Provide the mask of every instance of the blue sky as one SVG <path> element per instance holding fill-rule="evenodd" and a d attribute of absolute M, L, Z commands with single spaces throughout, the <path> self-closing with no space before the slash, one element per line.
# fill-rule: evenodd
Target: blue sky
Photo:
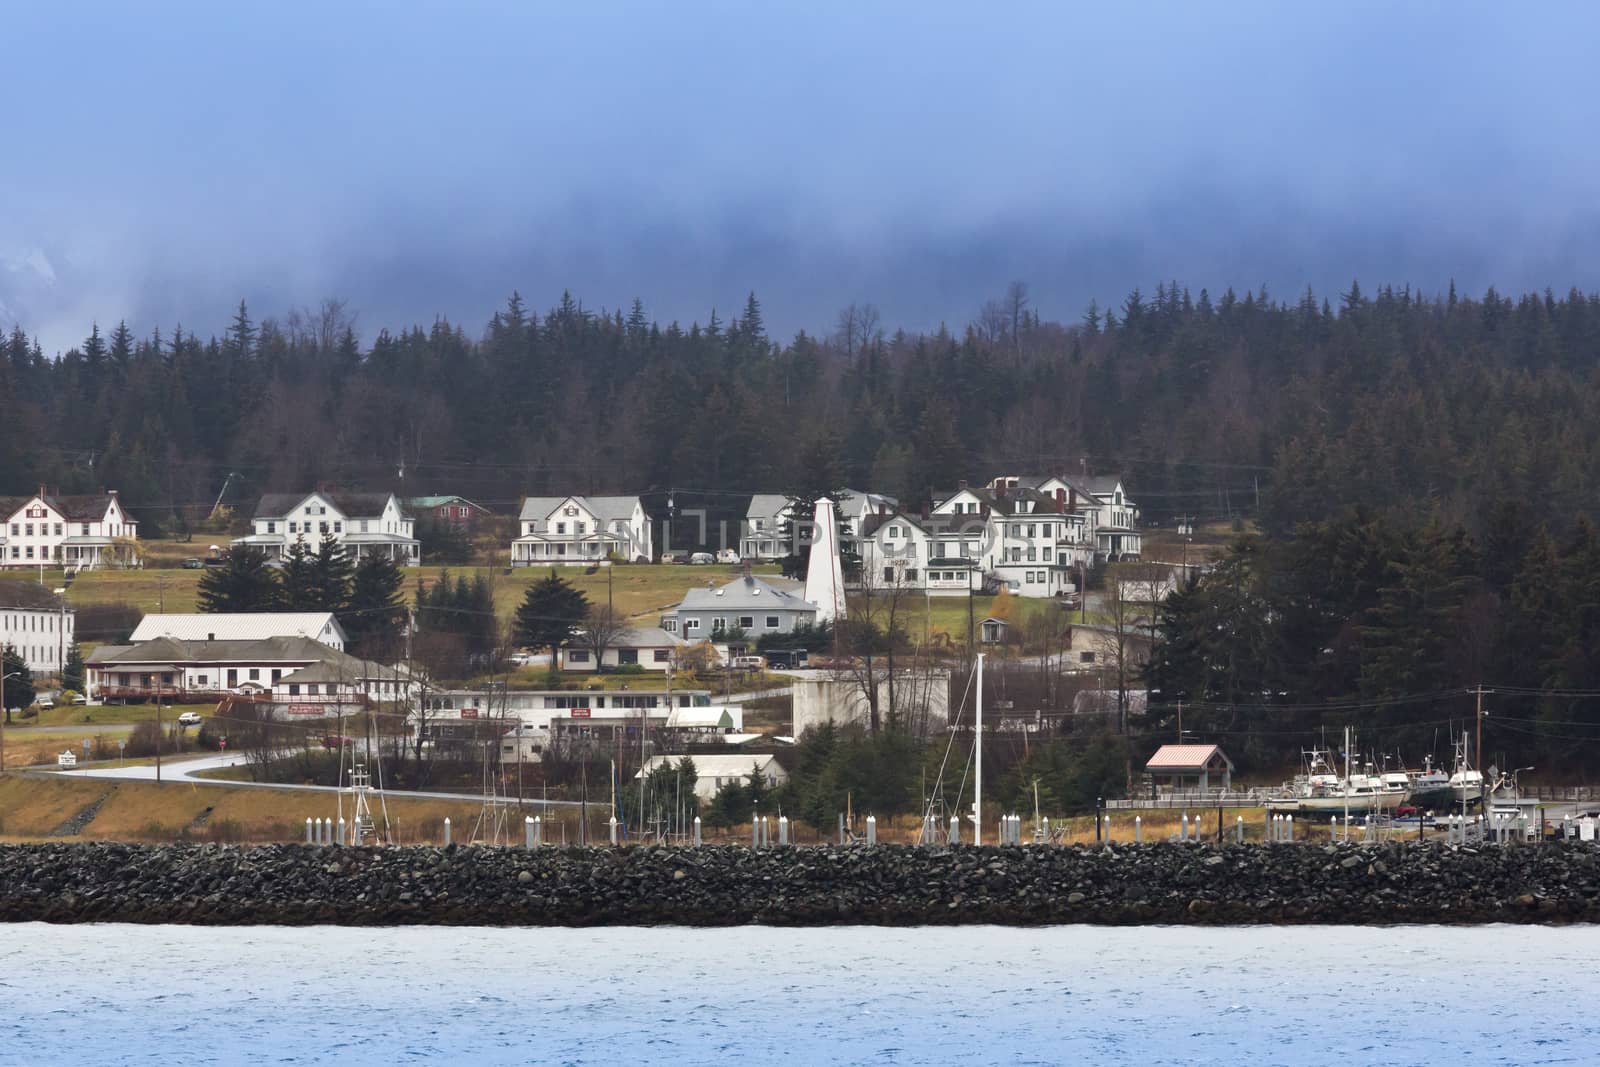
<path fill-rule="evenodd" d="M 1596 198 L 1600 9 L 1573 4 L 1524 9 L 1502 4 L 1181 5 L 732 3 L 155 4 L 7 4 L 0 193 L 0 325 L 19 320 L 54 352 L 79 340 L 93 321 L 217 331 L 241 296 L 262 316 L 340 296 L 357 310 L 363 335 L 444 315 L 476 332 L 514 287 L 541 309 L 568 287 L 590 307 L 624 307 L 637 295 L 654 316 L 687 322 L 734 311 L 755 288 L 775 333 L 826 330 L 845 303 L 874 302 L 889 328 L 962 324 L 1013 278 L 1026 280 L 1043 315 L 1075 320 L 1090 298 L 1114 304 L 1131 288 L 1174 277 L 1196 289 L 1265 286 L 1279 294 L 1406 281 L 1425 290 L 1600 287 L 1600 199 Z"/>

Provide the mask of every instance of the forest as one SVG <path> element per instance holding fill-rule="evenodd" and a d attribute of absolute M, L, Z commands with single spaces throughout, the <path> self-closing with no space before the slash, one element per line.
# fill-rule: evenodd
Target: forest
<path fill-rule="evenodd" d="M 736 313 L 686 325 L 653 321 L 640 301 L 625 310 L 590 309 L 568 294 L 539 314 L 516 294 L 476 332 L 443 320 L 362 336 L 358 313 L 340 302 L 257 322 L 242 302 L 220 338 L 167 328 L 87 323 L 82 344 L 52 358 L 19 325 L 0 342 L 7 433 L 0 440 L 0 491 L 120 489 L 150 535 L 208 514 L 227 481 L 226 502 L 248 508 L 256 494 L 330 483 L 350 488 L 460 494 L 509 510 L 523 493 L 640 492 L 658 509 L 671 489 L 733 495 L 806 484 L 816 462 L 832 462 L 848 484 L 893 493 L 914 505 L 935 490 L 1009 471 L 1120 472 L 1150 522 L 1176 515 L 1255 518 L 1271 535 L 1354 507 L 1455 521 L 1481 533 L 1486 501 L 1523 500 L 1562 533 L 1577 515 L 1596 511 L 1600 394 L 1593 357 L 1600 340 L 1600 296 L 1582 293 L 1427 297 L 1394 287 L 1280 301 L 1266 292 L 1193 292 L 1174 281 L 1068 323 L 1043 320 L 1020 282 L 958 326 L 918 335 L 887 328 L 871 304 L 846 307 L 831 328 L 774 342 L 754 293 Z"/>

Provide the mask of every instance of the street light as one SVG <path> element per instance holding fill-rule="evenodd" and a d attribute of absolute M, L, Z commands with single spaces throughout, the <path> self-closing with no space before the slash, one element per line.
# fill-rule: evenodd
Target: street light
<path fill-rule="evenodd" d="M 5 767 L 4 758 L 4 727 L 9 715 L 9 709 L 5 706 L 4 689 L 4 683 L 11 678 L 21 676 L 22 672 L 18 671 L 0 675 L 0 772 L 4 771 Z"/>

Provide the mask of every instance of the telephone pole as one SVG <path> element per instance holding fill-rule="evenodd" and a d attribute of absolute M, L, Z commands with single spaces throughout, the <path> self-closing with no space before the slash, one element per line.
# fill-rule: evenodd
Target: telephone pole
<path fill-rule="evenodd" d="M 1487 692 L 1480 682 L 1476 687 L 1476 724 L 1475 755 L 1481 771 L 1483 767 L 1482 744 L 1483 696 Z"/>

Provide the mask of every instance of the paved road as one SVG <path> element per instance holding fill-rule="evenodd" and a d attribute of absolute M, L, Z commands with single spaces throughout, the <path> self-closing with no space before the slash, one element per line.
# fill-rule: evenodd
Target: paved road
<path fill-rule="evenodd" d="M 287 791 L 340 792 L 337 787 L 210 779 L 199 777 L 200 772 L 243 765 L 245 758 L 237 753 L 163 762 L 162 781 L 167 782 L 186 782 L 209 785 Z M 151 764 L 124 767 L 108 766 L 56 771 L 62 775 L 102 779 L 137 781 L 155 781 L 157 769 Z M 456 800 L 477 802 L 483 799 L 482 793 L 467 793 L 394 790 L 384 790 L 387 797 Z M 578 807 L 579 801 L 545 801 L 535 798 L 526 798 L 527 805 Z"/>
<path fill-rule="evenodd" d="M 31 735 L 84 735 L 128 733 L 133 729 L 133 724 L 85 724 L 41 725 L 33 725 L 25 726 L 13 725 L 5 727 L 7 736 L 17 735 L 24 739 Z"/>

